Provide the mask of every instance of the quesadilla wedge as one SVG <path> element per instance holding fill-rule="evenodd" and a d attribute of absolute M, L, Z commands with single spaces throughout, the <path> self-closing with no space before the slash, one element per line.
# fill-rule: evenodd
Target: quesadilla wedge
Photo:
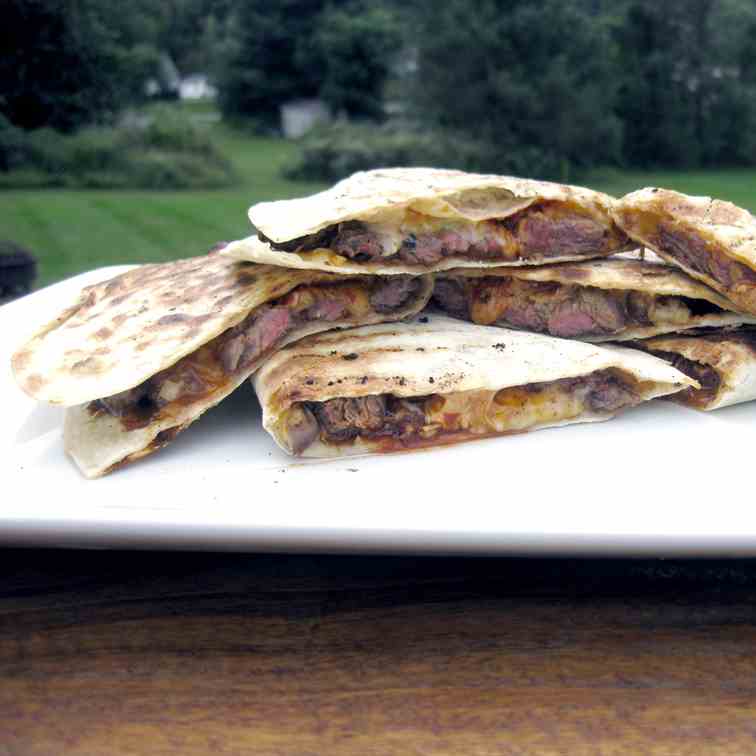
<path fill-rule="evenodd" d="M 86 476 L 91 477 L 155 451 L 240 385 L 274 349 L 307 335 L 330 329 L 403 318 L 419 311 L 428 300 L 433 285 L 429 277 L 347 277 L 319 272 L 289 270 L 234 261 L 216 254 L 164 264 L 142 266 L 106 282 L 84 289 L 78 302 L 45 327 L 11 358 L 17 383 L 33 398 L 70 407 L 65 420 L 64 445 Z"/>
<path fill-rule="evenodd" d="M 666 260 L 720 292 L 734 303 L 735 309 L 756 315 L 756 219 L 747 211 L 731 203 L 706 197 L 691 196 L 664 189 L 646 188 L 627 195 L 616 204 L 611 212 L 617 223 L 633 240 L 649 247 Z"/>
<path fill-rule="evenodd" d="M 488 267 L 504 265 L 528 265 L 605 256 L 624 249 L 628 241 L 611 220 L 612 197 L 588 189 L 526 179 L 423 168 L 394 168 L 357 173 L 319 194 L 297 199 L 260 203 L 251 208 L 248 214 L 259 235 L 229 244 L 223 253 L 235 258 L 288 267 L 339 271 L 343 273 L 413 273 L 442 270 L 461 266 Z"/>
<path fill-rule="evenodd" d="M 661 360 L 638 351 L 553 338 L 537 334 L 472 325 L 435 314 L 407 323 L 377 325 L 311 337 L 282 349 L 263 365 L 253 381 L 263 412 L 263 425 L 287 453 L 310 457 L 330 457 L 370 452 L 387 452 L 435 446 L 579 422 L 606 420 L 627 407 L 698 384 Z"/>
<path fill-rule="evenodd" d="M 708 330 L 698 334 L 661 337 L 633 342 L 631 346 L 667 360 L 677 369 L 700 383 L 700 388 L 689 387 L 667 398 L 693 408 L 706 411 L 756 399 L 756 328 L 743 328 Z"/>
<path fill-rule="evenodd" d="M 595 342 L 636 339 L 698 327 L 735 325 L 747 322 L 756 323 L 756 318 L 729 311 L 732 305 L 718 293 L 669 265 L 618 256 L 606 259 L 523 268 L 491 269 L 460 269 L 436 274 L 433 301 L 446 313 L 477 324 L 518 328 L 565 338 L 576 338 Z"/>

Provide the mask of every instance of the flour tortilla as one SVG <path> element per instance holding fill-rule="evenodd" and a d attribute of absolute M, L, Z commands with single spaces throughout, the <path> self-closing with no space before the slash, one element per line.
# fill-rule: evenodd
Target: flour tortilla
<path fill-rule="evenodd" d="M 504 176 L 475 174 L 458 171 L 426 168 L 389 168 L 357 173 L 341 181 L 326 191 L 304 198 L 258 203 L 249 209 L 249 218 L 259 233 L 278 244 L 310 235 L 335 224 L 351 220 L 358 220 L 396 228 L 407 209 L 436 218 L 477 222 L 505 218 L 539 201 L 556 201 L 570 203 L 607 227 L 613 227 L 610 211 L 615 201 L 611 196 L 581 187 Z M 538 260 L 506 261 L 475 261 L 453 256 L 427 267 L 378 260 L 356 263 L 327 249 L 319 249 L 298 253 L 277 250 L 255 236 L 228 244 L 222 253 L 233 258 L 302 269 L 330 270 L 342 273 L 414 274 L 462 266 L 485 267 L 508 265 L 538 264 Z M 548 261 L 585 259 L 585 255 L 565 255 L 560 257 L 550 257 Z"/>
<path fill-rule="evenodd" d="M 279 422 L 289 407 L 300 402 L 323 402 L 336 397 L 359 397 L 388 393 L 403 398 L 482 390 L 493 390 L 586 375 L 606 368 L 619 368 L 638 380 L 643 400 L 668 394 L 696 383 L 661 360 L 635 350 L 601 346 L 529 333 L 474 325 L 442 316 L 431 315 L 403 323 L 385 324 L 314 336 L 277 352 L 252 379 L 263 410 L 263 425 L 285 451 L 292 453 Z M 317 440 L 306 449 L 305 456 L 329 457 L 382 450 L 381 441 L 358 438 L 348 445 L 333 445 Z M 575 419 L 546 423 L 537 427 L 605 420 L 611 415 L 587 412 Z"/>
<path fill-rule="evenodd" d="M 344 277 L 316 271 L 295 271 L 250 263 L 238 263 L 214 253 L 206 256 L 159 265 L 144 266 L 84 290 L 78 302 L 37 333 L 12 359 L 16 380 L 34 398 L 69 407 L 64 424 L 64 447 L 87 477 L 95 477 L 159 449 L 248 378 L 268 355 L 264 354 L 241 371 L 227 376 L 208 393 L 169 405 L 169 411 L 162 410 L 143 427 L 128 426 L 121 419 L 91 405 L 91 401 L 130 390 L 189 355 L 203 355 L 202 348 L 220 334 L 239 323 L 260 306 L 306 284 L 368 281 L 370 277 Z M 418 312 L 426 304 L 432 289 L 431 277 L 422 276 L 420 289 L 404 306 L 386 314 L 332 321 L 315 321 L 298 326 L 284 337 L 282 345 L 321 331 L 405 317 Z"/>
<path fill-rule="evenodd" d="M 618 225 L 634 240 L 648 247 L 670 263 L 720 292 L 733 302 L 736 310 L 756 314 L 756 282 L 743 281 L 729 285 L 709 273 L 693 268 L 661 247 L 656 225 L 662 221 L 669 229 L 702 240 L 708 248 L 718 250 L 726 257 L 756 272 L 756 219 L 746 210 L 731 203 L 704 196 L 691 196 L 665 189 L 649 187 L 627 194 L 612 207 L 611 213 Z"/>
<path fill-rule="evenodd" d="M 694 389 L 683 391 L 670 398 L 689 406 L 708 411 L 756 399 L 756 328 L 739 328 L 715 330 L 692 335 L 666 336 L 634 342 L 632 346 L 663 356 L 670 355 L 680 355 L 686 359 L 713 368 L 719 376 L 720 384 L 715 394 L 702 407 L 696 397 L 701 394 Z"/>
<path fill-rule="evenodd" d="M 724 312 L 695 316 L 686 324 L 632 326 L 620 332 L 596 336 L 581 337 L 581 340 L 596 342 L 619 341 L 648 338 L 659 334 L 682 331 L 691 328 L 732 326 L 756 322 L 756 317 L 732 311 L 733 304 L 715 291 L 683 273 L 679 269 L 667 264 L 652 253 L 649 259 L 641 259 L 637 253 L 633 255 L 622 255 L 601 259 L 542 266 L 501 269 L 459 269 L 441 273 L 439 277 L 481 278 L 490 277 L 502 278 L 511 277 L 529 281 L 548 282 L 599 288 L 604 290 L 637 291 L 658 296 L 674 296 L 707 301 L 721 308 Z M 502 327 L 510 327 L 504 322 Z"/>

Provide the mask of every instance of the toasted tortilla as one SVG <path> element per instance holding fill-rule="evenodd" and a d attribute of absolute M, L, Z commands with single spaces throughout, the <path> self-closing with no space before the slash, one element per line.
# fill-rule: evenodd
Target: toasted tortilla
<path fill-rule="evenodd" d="M 734 303 L 733 308 L 756 315 L 756 220 L 748 211 L 728 202 L 704 196 L 690 196 L 661 188 L 645 188 L 627 195 L 614 205 L 611 212 L 618 225 L 634 240 L 650 248 L 664 259 L 720 292 Z M 721 259 L 724 263 L 710 265 L 700 262 L 709 255 Z M 733 264 L 735 269 L 728 273 Z"/>
<path fill-rule="evenodd" d="M 700 314 L 691 313 L 689 319 L 663 324 L 630 324 L 621 330 L 609 333 L 573 337 L 592 342 L 619 341 L 647 338 L 660 334 L 704 327 L 720 327 L 756 323 L 756 317 L 731 311 L 733 304 L 714 290 L 691 278 L 651 253 L 654 259 L 642 259 L 637 253 L 595 260 L 529 267 L 501 269 L 458 269 L 438 274 L 437 279 L 451 278 L 463 281 L 473 279 L 498 279 L 513 278 L 525 281 L 557 283 L 566 286 L 592 287 L 625 296 L 630 292 L 639 292 L 659 297 L 679 297 L 711 303 L 723 311 Z M 502 320 L 492 324 L 512 329 L 513 324 Z"/>
<path fill-rule="evenodd" d="M 408 211 L 425 218 L 477 222 L 495 219 L 504 219 L 538 202 L 559 202 L 570 206 L 616 232 L 609 213 L 615 200 L 607 195 L 580 187 L 502 176 L 473 174 L 457 171 L 423 168 L 390 168 L 357 173 L 325 191 L 308 197 L 255 204 L 249 211 L 250 220 L 261 235 L 275 243 L 282 243 L 308 236 L 334 225 L 355 220 L 377 225 L 392 233 L 396 232 Z M 359 263 L 323 247 L 297 253 L 276 250 L 264 240 L 250 237 L 227 245 L 222 253 L 237 259 L 303 269 L 331 270 L 343 273 L 373 273 L 388 274 L 436 271 L 462 266 L 487 267 L 506 265 L 538 264 L 540 260 L 470 260 L 458 255 L 452 255 L 434 264 L 422 267 L 385 258 Z M 548 257 L 549 261 L 585 259 L 586 255 L 566 255 Z M 625 245 L 623 240 L 605 254 L 620 251 Z"/>
<path fill-rule="evenodd" d="M 601 346 L 504 329 L 476 326 L 442 316 L 430 315 L 406 323 L 378 325 L 310 337 L 277 352 L 252 379 L 263 410 L 263 425 L 283 449 L 291 454 L 293 450 L 286 427 L 287 414 L 295 405 L 306 407 L 308 402 L 322 403 L 332 399 L 387 395 L 407 399 L 440 395 L 444 397 L 522 387 L 527 394 L 527 386 L 585 376 L 608 369 L 617 369 L 634 381 L 641 400 L 665 395 L 697 383 L 660 360 L 635 350 Z M 439 445 L 469 439 L 459 434 L 409 439 L 357 437 L 343 444 L 326 443 L 321 436 L 304 449 L 303 456 L 328 457 Z M 609 419 L 613 413 L 587 411 L 574 418 L 538 422 L 537 428 Z M 503 430 L 485 435 L 498 435 L 512 431 Z"/>
<path fill-rule="evenodd" d="M 235 373 L 227 374 L 221 370 L 213 349 L 214 339 L 243 321 L 258 308 L 304 285 L 347 284 L 375 281 L 369 277 L 343 277 L 321 272 L 297 271 L 234 261 L 216 254 L 206 256 L 159 265 L 144 266 L 84 290 L 78 302 L 37 333 L 11 360 L 18 383 L 34 398 L 69 407 L 64 428 L 64 447 L 87 477 L 93 477 L 155 451 L 244 382 L 268 355 L 267 351 Z M 195 369 L 209 380 L 204 391 L 167 404 L 140 423 L 108 413 L 95 401 L 128 391 L 186 359 L 196 362 Z M 420 284 L 405 303 L 388 313 L 300 323 L 283 337 L 279 346 L 325 330 L 401 318 L 416 313 L 427 303 L 433 284 L 428 276 L 416 278 Z"/>
<path fill-rule="evenodd" d="M 667 360 L 678 369 L 690 375 L 703 384 L 699 389 L 691 387 L 667 398 L 696 409 L 708 411 L 756 399 L 756 328 L 740 328 L 711 330 L 692 335 L 666 336 L 634 342 L 630 345 Z M 710 381 L 706 381 L 707 373 Z"/>

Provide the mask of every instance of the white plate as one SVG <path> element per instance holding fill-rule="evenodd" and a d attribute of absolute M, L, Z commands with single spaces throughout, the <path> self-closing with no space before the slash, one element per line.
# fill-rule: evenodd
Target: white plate
<path fill-rule="evenodd" d="M 324 462 L 295 462 L 281 452 L 260 426 L 260 412 L 249 384 L 197 422 L 166 449 L 115 474 L 91 482 L 83 479 L 61 449 L 62 410 L 31 401 L 14 385 L 9 368 L 9 355 L 28 335 L 75 298 L 80 286 L 121 273 L 124 267 L 100 269 L 56 285 L 0 308 L 0 388 L 3 404 L 0 432 L 0 544 L 104 547 L 411 552 L 418 553 L 756 555 L 756 511 L 753 482 L 756 476 L 756 402 L 705 414 L 656 401 L 605 423 L 580 425 L 426 451 Z"/>

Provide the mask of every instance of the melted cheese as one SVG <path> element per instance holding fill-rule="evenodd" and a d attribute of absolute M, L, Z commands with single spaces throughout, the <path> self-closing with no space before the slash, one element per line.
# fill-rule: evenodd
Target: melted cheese
<path fill-rule="evenodd" d="M 576 418 L 585 412 L 584 392 L 577 388 L 569 392 L 555 383 L 536 390 L 523 387 L 506 388 L 497 392 L 487 391 L 460 392 L 434 398 L 433 402 L 426 403 L 426 414 L 430 424 L 448 432 L 466 431 L 476 435 L 517 431 Z"/>

